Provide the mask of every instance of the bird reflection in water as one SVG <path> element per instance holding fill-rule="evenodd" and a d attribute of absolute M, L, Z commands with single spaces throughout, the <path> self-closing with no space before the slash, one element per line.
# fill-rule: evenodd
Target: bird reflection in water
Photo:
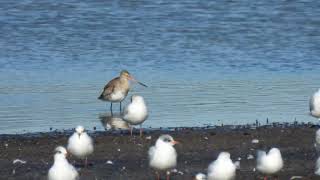
<path fill-rule="evenodd" d="M 110 112 L 103 114 L 99 116 L 100 119 L 102 124 L 106 131 L 107 130 L 129 130 L 130 128 L 129 124 L 125 121 L 123 120 L 121 115 L 118 113 L 108 113 Z"/>

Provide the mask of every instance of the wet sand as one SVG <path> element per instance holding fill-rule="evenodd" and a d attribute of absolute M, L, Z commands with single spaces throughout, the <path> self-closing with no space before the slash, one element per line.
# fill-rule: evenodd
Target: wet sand
<path fill-rule="evenodd" d="M 240 166 L 241 166 L 237 173 L 236 179 L 242 179 L 246 180 L 255 179 L 262 179 L 263 175 L 253 170 L 256 163 L 255 157 L 257 149 L 266 150 L 272 147 L 277 147 L 281 150 L 284 161 L 284 168 L 278 175 L 280 180 L 287 180 L 294 176 L 301 176 L 305 179 L 320 179 L 314 175 L 314 167 L 318 155 L 313 145 L 315 140 L 315 134 L 317 127 L 313 125 L 284 125 L 255 127 L 250 126 L 195 128 L 185 128 L 161 130 L 149 130 L 141 139 L 138 135 L 138 130 L 132 138 L 126 131 L 121 132 L 117 131 L 109 132 L 89 132 L 95 138 L 95 153 L 89 158 L 90 166 L 85 169 L 82 165 L 82 161 L 76 160 L 70 156 L 69 161 L 75 163 L 81 175 L 81 179 L 95 180 L 106 179 L 130 179 L 135 180 L 154 179 L 154 171 L 148 167 L 148 161 L 147 152 L 149 147 L 153 145 L 159 135 L 166 133 L 170 134 L 177 140 L 182 143 L 175 146 L 178 153 L 178 159 L 177 172 L 172 173 L 172 179 L 181 180 L 185 180 L 192 179 L 197 172 L 206 172 L 209 163 L 214 160 L 220 151 L 227 151 L 231 153 L 231 157 L 234 161 L 241 157 Z M 65 131 L 63 132 L 54 132 L 34 134 L 16 135 L 0 135 L 1 142 L 0 147 L 0 179 L 46 179 L 47 172 L 53 162 L 53 151 L 56 146 L 66 144 L 71 131 Z M 26 164 L 19 163 L 13 164 L 14 159 L 20 159 L 26 161 Z M 252 143 L 252 139 L 258 139 L 259 143 L 256 144 Z M 246 159 L 250 154 L 254 156 L 254 159 Z M 107 161 L 112 161 L 113 164 L 108 164 Z"/>

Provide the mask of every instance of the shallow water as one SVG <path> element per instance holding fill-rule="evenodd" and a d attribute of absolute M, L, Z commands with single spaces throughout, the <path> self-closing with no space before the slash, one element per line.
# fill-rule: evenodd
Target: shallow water
<path fill-rule="evenodd" d="M 320 87 L 318 73 L 320 66 L 320 18 L 320 1 L 276 1 L 254 2 L 245 0 L 241 1 L 196 1 L 192 0 L 176 1 L 90 1 L 67 0 L 63 2 L 49 1 L 33 1 L 29 0 L 13 1 L 4 0 L 0 2 L 0 102 L 0 133 L 16 133 L 46 131 L 51 127 L 55 129 L 67 129 L 83 123 L 88 129 L 103 129 L 99 116 L 109 110 L 109 105 L 96 99 L 106 82 L 118 74 L 121 69 L 126 69 L 150 88 L 145 88 L 135 85 L 129 95 L 140 94 L 144 96 L 149 106 L 150 112 L 149 118 L 143 127 L 200 126 L 207 124 L 238 124 L 253 123 L 257 119 L 263 123 L 267 117 L 270 121 L 317 121 L 308 115 L 308 100 L 310 95 Z M 115 104 L 114 111 L 119 107 Z"/>

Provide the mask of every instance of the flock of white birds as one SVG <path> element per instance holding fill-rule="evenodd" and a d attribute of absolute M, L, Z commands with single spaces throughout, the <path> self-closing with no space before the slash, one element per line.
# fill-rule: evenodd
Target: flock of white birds
<path fill-rule="evenodd" d="M 87 157 L 92 154 L 94 150 L 94 146 L 92 138 L 86 133 L 84 127 L 78 126 L 75 130 L 74 134 L 68 139 L 67 149 L 61 146 L 60 146 L 55 149 L 54 162 L 48 173 L 48 180 L 74 180 L 79 179 L 79 175 L 75 167 L 67 161 L 67 157 L 68 151 L 77 158 L 85 160 L 85 168 L 87 165 Z M 170 179 L 170 171 L 177 166 L 177 153 L 174 147 L 178 142 L 174 140 L 172 136 L 166 134 L 160 136 L 155 143 L 155 145 L 149 148 L 148 154 L 149 160 L 149 166 L 156 170 L 157 178 L 160 179 L 158 171 L 167 171 L 167 180 Z M 240 168 L 239 162 L 233 162 L 230 157 L 230 153 L 226 152 L 222 152 L 218 155 L 217 159 L 210 164 L 207 169 L 207 174 L 200 173 L 195 176 L 195 180 L 202 180 L 206 179 L 211 180 L 231 180 L 236 178 L 236 170 Z M 266 175 L 265 178 L 269 175 L 275 174 L 283 168 L 284 163 L 279 148 L 271 148 L 268 152 L 262 151 L 258 151 L 256 161 L 256 169 L 260 172 Z M 126 106 L 123 113 L 123 119 L 131 125 L 140 125 L 145 121 L 148 116 L 147 107 L 142 96 L 133 95 L 131 99 L 131 103 Z M 310 114 L 316 118 L 320 118 L 320 89 L 310 98 Z M 320 149 L 320 128 L 316 133 L 316 142 L 314 146 L 318 149 Z M 320 175 L 320 157 L 316 162 L 316 167 L 315 174 Z M 140 135 L 142 134 L 141 127 L 140 128 Z"/>
<path fill-rule="evenodd" d="M 232 161 L 230 157 L 230 153 L 226 152 L 222 152 L 217 156 L 219 157 L 208 166 L 207 175 L 206 175 L 202 173 L 198 173 L 195 177 L 196 180 L 230 180 L 235 179 L 236 175 L 236 170 L 240 168 L 240 164 L 238 162 L 240 161 L 234 162 Z M 268 153 L 264 151 L 258 151 L 257 156 L 257 160 L 256 169 L 262 173 L 266 175 L 271 175 L 276 173 L 280 171 L 283 167 L 283 162 L 281 154 L 279 149 L 277 148 L 271 148 Z M 266 180 L 267 176 L 265 176 Z"/>

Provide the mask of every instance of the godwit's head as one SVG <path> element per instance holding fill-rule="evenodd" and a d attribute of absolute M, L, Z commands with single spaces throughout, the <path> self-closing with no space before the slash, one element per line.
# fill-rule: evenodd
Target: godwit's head
<path fill-rule="evenodd" d="M 122 70 L 120 74 L 120 77 L 123 78 L 130 80 L 133 79 L 133 78 L 127 70 Z"/>
<path fill-rule="evenodd" d="M 140 84 L 141 85 L 145 87 L 148 87 L 146 85 L 142 83 L 137 80 L 126 70 L 122 70 L 120 74 L 120 78 L 127 79 L 125 80 L 130 80 Z"/>

